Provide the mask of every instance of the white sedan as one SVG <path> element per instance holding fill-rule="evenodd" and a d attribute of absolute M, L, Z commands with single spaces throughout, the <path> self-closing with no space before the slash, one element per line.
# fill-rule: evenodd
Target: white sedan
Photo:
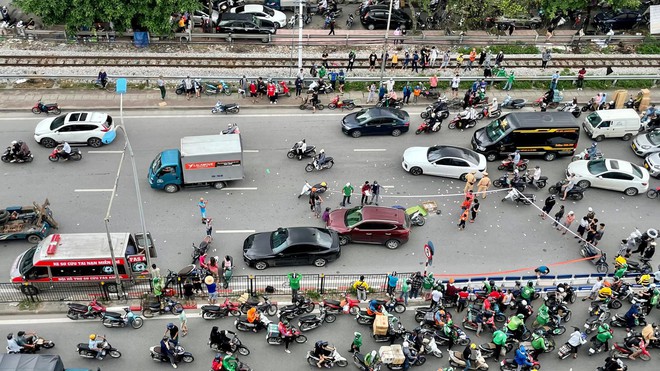
<path fill-rule="evenodd" d="M 649 186 L 649 174 L 647 170 L 637 165 L 626 161 L 614 159 L 601 159 L 597 160 L 581 160 L 571 163 L 566 170 L 567 174 L 575 174 L 578 181 L 577 185 L 583 188 L 593 187 L 624 192 L 627 196 L 633 196 L 648 190 Z"/>
<path fill-rule="evenodd" d="M 467 174 L 473 171 L 477 172 L 476 177 L 481 178 L 486 169 L 487 163 L 485 156 L 469 149 L 461 147 L 451 146 L 440 145 L 431 147 L 413 147 L 406 149 L 403 155 L 402 168 L 414 176 L 425 174 L 445 177 L 456 178 L 464 181 Z"/>
<path fill-rule="evenodd" d="M 652 153 L 660 152 L 660 128 L 655 130 L 644 134 L 640 134 L 635 137 L 631 144 L 631 147 L 637 156 L 646 156 Z"/>
<path fill-rule="evenodd" d="M 287 17 L 283 12 L 272 9 L 266 6 L 253 4 L 247 4 L 247 5 L 235 7 L 229 10 L 230 13 L 243 14 L 251 14 L 255 16 L 260 19 L 267 20 L 272 22 L 277 26 L 275 27 L 284 28 L 287 23 Z"/>

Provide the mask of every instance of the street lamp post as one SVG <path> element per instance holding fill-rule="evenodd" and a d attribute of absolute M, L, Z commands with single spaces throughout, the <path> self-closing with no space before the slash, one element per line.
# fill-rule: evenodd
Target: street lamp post
<path fill-rule="evenodd" d="M 389 0 L 389 10 L 385 35 L 385 38 L 383 47 L 382 58 L 380 78 L 379 87 L 382 86 L 384 77 L 387 55 L 388 38 L 392 12 L 393 2 L 395 0 Z"/>

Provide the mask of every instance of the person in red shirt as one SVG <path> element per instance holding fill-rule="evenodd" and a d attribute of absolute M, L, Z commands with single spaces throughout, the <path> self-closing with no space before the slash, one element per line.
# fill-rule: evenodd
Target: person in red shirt
<path fill-rule="evenodd" d="M 462 288 L 462 289 L 458 294 L 458 301 L 457 312 L 460 312 L 464 310 L 469 296 L 468 287 L 466 286 Z"/>
<path fill-rule="evenodd" d="M 269 97 L 270 103 L 271 104 L 277 104 L 277 98 L 276 87 L 274 83 L 273 82 L 269 82 L 267 86 L 267 96 Z"/>
<path fill-rule="evenodd" d="M 452 284 L 455 282 L 454 278 L 450 278 L 447 284 L 445 294 L 448 300 L 452 301 L 456 301 L 458 297 L 458 294 L 459 290 Z"/>
<path fill-rule="evenodd" d="M 256 103 L 258 94 L 257 93 L 257 87 L 255 81 L 252 81 L 249 86 L 249 89 L 250 95 L 253 99 L 253 103 Z"/>
<path fill-rule="evenodd" d="M 361 205 L 368 204 L 368 199 L 371 194 L 371 186 L 369 182 L 370 181 L 365 181 L 365 182 L 361 188 Z"/>
<path fill-rule="evenodd" d="M 290 350 L 288 349 L 293 337 L 293 333 L 288 324 L 288 322 L 286 319 L 282 319 L 279 323 L 278 326 L 278 330 L 285 343 L 285 352 L 290 354 Z"/>

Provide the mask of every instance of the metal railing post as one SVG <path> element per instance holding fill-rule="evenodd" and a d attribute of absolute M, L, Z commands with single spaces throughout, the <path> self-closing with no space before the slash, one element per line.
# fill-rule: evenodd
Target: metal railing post
<path fill-rule="evenodd" d="M 325 274 L 321 273 L 319 277 L 319 292 L 320 294 L 324 294 L 324 288 L 325 278 Z"/>

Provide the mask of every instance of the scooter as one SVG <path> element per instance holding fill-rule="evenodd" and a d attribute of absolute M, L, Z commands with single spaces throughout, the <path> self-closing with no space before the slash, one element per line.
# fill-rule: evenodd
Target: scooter
<path fill-rule="evenodd" d="M 415 350 L 411 348 L 410 351 L 411 357 L 409 360 L 409 366 L 420 366 L 424 365 L 426 361 L 426 357 L 420 354 Z M 391 363 L 386 363 L 387 369 L 395 371 L 404 370 L 404 363 L 397 364 Z"/>
<path fill-rule="evenodd" d="M 239 318 L 235 320 L 234 324 L 237 330 L 247 332 L 256 332 L 262 329 L 267 329 L 271 322 L 266 315 L 260 315 L 260 322 L 250 322 L 245 318 Z"/>
<path fill-rule="evenodd" d="M 525 107 L 527 101 L 524 99 L 512 99 L 510 95 L 507 95 L 500 107 L 502 108 L 513 109 L 520 109 Z"/>
<path fill-rule="evenodd" d="M 339 95 L 337 95 L 329 104 L 328 102 L 327 108 L 333 110 L 337 108 L 352 110 L 356 107 L 355 103 L 353 99 L 349 99 L 341 100 Z"/>
<path fill-rule="evenodd" d="M 610 321 L 610 326 L 615 327 L 621 327 L 626 328 L 627 326 L 627 321 L 624 316 L 623 314 L 616 314 Z M 643 327 L 647 325 L 646 319 L 644 313 L 643 315 L 643 310 L 640 310 L 638 317 L 635 321 L 636 326 L 638 326 Z"/>
<path fill-rule="evenodd" d="M 142 315 L 146 318 L 152 318 L 156 314 L 163 314 L 170 313 L 174 315 L 178 315 L 183 310 L 183 306 L 179 303 L 170 297 L 162 299 L 164 303 L 163 302 L 162 307 L 159 301 L 149 303 L 147 308 L 142 309 Z"/>
<path fill-rule="evenodd" d="M 98 348 L 102 349 L 100 359 L 103 360 L 108 354 L 113 358 L 120 358 L 121 354 L 118 350 L 110 345 L 107 340 L 105 336 L 103 336 L 101 341 L 97 343 Z M 91 359 L 96 358 L 98 353 L 98 349 L 90 349 L 87 343 L 78 343 L 76 350 L 80 357 Z M 99 337 L 97 335 L 97 340 Z"/>
<path fill-rule="evenodd" d="M 57 162 L 61 159 L 65 159 L 64 158 L 60 151 L 61 151 L 61 146 L 56 146 L 48 157 L 49 161 L 53 162 Z M 74 161 L 80 161 L 82 158 L 82 154 L 78 148 L 72 148 L 68 158 Z"/>
<path fill-rule="evenodd" d="M 219 318 L 223 318 L 229 316 L 240 317 L 241 313 L 239 307 L 239 303 L 231 302 L 229 298 L 226 298 L 222 304 L 218 305 L 203 305 L 201 308 L 201 317 L 206 320 L 210 320 Z"/>
<path fill-rule="evenodd" d="M 209 96 L 213 95 L 222 94 L 229 96 L 231 95 L 231 87 L 223 81 L 222 80 L 217 83 L 207 83 L 205 89 L 204 88 L 204 93 Z"/>
<path fill-rule="evenodd" d="M 481 120 L 485 118 L 496 118 L 500 116 L 502 112 L 498 105 L 497 109 L 491 111 L 489 105 L 484 105 L 482 109 L 478 110 L 476 117 L 477 120 Z"/>
<path fill-rule="evenodd" d="M 614 343 L 611 350 L 610 354 L 612 357 L 623 358 L 628 358 L 635 352 L 627 346 L 627 342 L 632 338 L 628 337 L 625 338 L 623 343 Z M 641 339 L 639 345 L 640 350 L 642 351 L 637 357 L 644 361 L 648 361 L 652 358 L 647 348 L 646 340 Z"/>
<path fill-rule="evenodd" d="M 628 269 L 627 273 L 632 274 L 637 273 L 641 275 L 646 274 L 653 272 L 653 269 L 650 263 L 649 259 L 640 258 L 639 262 L 629 259 L 627 261 Z"/>
<path fill-rule="evenodd" d="M 290 89 L 289 88 L 287 84 L 284 80 L 280 81 L 279 81 L 276 86 L 277 88 L 277 93 L 278 95 L 290 97 L 291 95 Z"/>
<path fill-rule="evenodd" d="M 514 181 L 510 179 L 508 174 L 505 174 L 499 178 L 493 181 L 493 185 L 498 188 L 514 188 L 521 192 L 523 192 L 526 188 L 526 182 L 521 178 L 514 182 Z"/>
<path fill-rule="evenodd" d="M 494 322 L 494 313 L 489 311 L 485 313 L 475 315 L 472 311 L 468 311 L 467 316 L 462 320 L 462 325 L 466 330 L 477 331 L 479 326 L 476 321 L 476 317 L 480 315 L 482 316 L 482 330 L 488 330 L 492 332 L 497 331 L 497 327 Z"/>
<path fill-rule="evenodd" d="M 463 356 L 463 352 L 459 351 L 449 351 L 449 361 L 450 365 L 459 369 L 465 369 L 466 364 L 465 360 Z M 479 349 L 476 350 L 477 354 L 476 360 L 473 364 L 471 361 L 469 369 L 472 370 L 488 370 L 489 367 L 481 353 Z"/>
<path fill-rule="evenodd" d="M 193 251 L 191 255 L 192 256 L 192 260 L 191 264 L 196 264 L 201 256 L 205 255 L 212 240 L 213 239 L 209 236 L 205 236 L 201 243 L 197 246 L 196 246 L 193 241 L 192 246 Z"/>
<path fill-rule="evenodd" d="M 557 109 L 560 112 L 570 112 L 575 118 L 579 118 L 582 112 L 580 107 L 576 106 L 578 105 L 573 106 L 572 102 L 567 102 Z"/>
<path fill-rule="evenodd" d="M 57 103 L 53 103 L 43 104 L 40 98 L 35 104 L 32 109 L 32 113 L 36 114 L 45 113 L 47 114 L 52 113 L 57 115 L 61 113 L 61 109 L 59 107 Z"/>
<path fill-rule="evenodd" d="M 310 313 L 314 310 L 315 306 L 311 299 L 298 296 L 298 300 L 293 304 L 280 308 L 279 315 L 280 318 L 285 318 L 290 320 L 298 316 L 306 313 Z"/>
<path fill-rule="evenodd" d="M 611 317 L 611 313 L 609 309 L 606 304 L 591 307 L 590 313 L 590 317 L 585 321 L 584 328 L 585 333 L 589 334 L 596 330 Z"/>
<path fill-rule="evenodd" d="M 354 22 L 354 18 L 353 14 L 349 14 L 349 15 L 346 22 L 346 29 L 350 30 L 352 27 Z"/>
<path fill-rule="evenodd" d="M 463 115 L 459 113 L 449 122 L 448 127 L 450 129 L 468 129 L 473 127 L 476 126 L 476 120 L 472 118 L 468 119 Z M 475 116 L 471 116 L 473 117 L 477 116 L 475 112 Z"/>
<path fill-rule="evenodd" d="M 498 165 L 498 170 L 505 170 L 511 172 L 513 172 L 513 161 L 510 155 L 507 159 L 502 160 L 500 165 Z M 527 159 L 520 159 L 518 163 L 516 164 L 516 168 L 520 171 L 526 171 L 528 166 L 529 160 Z"/>
<path fill-rule="evenodd" d="M 310 157 L 312 158 L 316 156 L 316 147 L 312 145 L 307 145 L 304 152 L 301 155 L 298 150 L 299 146 L 297 141 L 293 146 L 287 153 L 287 158 L 292 159 L 296 158 L 299 160 L 301 160 L 306 157 Z"/>
<path fill-rule="evenodd" d="M 320 166 L 318 164 L 318 156 L 315 156 L 312 162 L 307 164 L 305 167 L 305 171 L 307 172 L 311 172 L 315 170 L 319 171 L 332 168 L 334 164 L 334 160 L 333 157 L 326 156 L 324 164 Z"/>
<path fill-rule="evenodd" d="M 185 363 L 190 363 L 194 361 L 194 357 L 191 353 L 186 351 L 182 346 L 176 345 L 173 350 L 174 362 L 176 364 L 182 361 Z M 151 359 L 157 362 L 164 362 L 171 363 L 170 359 L 167 354 L 161 353 L 161 346 L 159 345 L 149 347 Z"/>
<path fill-rule="evenodd" d="M 529 205 L 535 202 L 536 198 L 535 194 L 523 194 L 514 188 L 512 188 L 508 193 L 501 201 L 503 202 L 507 200 L 511 200 L 517 204 Z"/>
<path fill-rule="evenodd" d="M 320 100 L 320 98 L 318 103 L 317 103 L 313 106 L 310 101 L 306 98 L 300 106 L 299 105 L 300 110 L 310 110 L 314 109 L 314 106 L 319 110 L 323 110 L 325 107 L 322 103 L 321 105 Z"/>
<path fill-rule="evenodd" d="M 325 357 L 324 363 L 328 368 L 332 368 L 333 366 L 344 367 L 348 366 L 348 361 L 342 356 L 338 352 L 334 346 L 331 354 Z M 314 355 L 314 350 L 308 352 L 306 358 L 308 362 L 311 366 L 317 366 L 320 359 L 318 356 Z"/>
<path fill-rule="evenodd" d="M 514 371 L 518 369 L 518 363 L 513 359 L 506 358 L 500 362 L 500 371 Z M 531 354 L 527 354 L 527 359 L 533 365 L 522 369 L 526 371 L 538 369 L 540 368 L 540 363 L 532 358 Z"/>
<path fill-rule="evenodd" d="M 20 159 L 16 158 L 17 156 L 12 155 L 12 148 L 13 147 L 9 146 L 0 158 L 1 161 L 5 163 L 12 163 L 10 162 L 19 163 L 28 163 L 33 161 L 34 157 L 30 152 L 24 159 Z"/>
<path fill-rule="evenodd" d="M 588 150 L 586 148 L 581 152 L 579 153 L 574 155 L 571 160 L 573 162 L 579 160 L 595 160 L 604 158 L 604 154 L 601 152 L 599 150 L 593 158 L 589 156 Z"/>
<path fill-rule="evenodd" d="M 242 345 L 242 343 L 234 332 L 227 331 L 234 336 L 232 336 L 229 342 L 229 352 L 233 353 L 237 353 L 243 356 L 247 356 L 250 354 L 250 350 L 246 346 Z M 215 343 L 211 343 L 209 340 L 209 346 L 213 351 L 218 352 L 223 352 L 222 345 Z"/>
<path fill-rule="evenodd" d="M 567 192 L 567 197 L 573 200 L 581 200 L 584 196 L 584 192 L 585 190 L 581 187 L 574 185 L 572 189 Z M 563 196 L 562 186 L 567 183 L 565 180 L 557 182 L 554 186 L 550 186 L 548 190 L 550 194 L 560 194 Z"/>
<path fill-rule="evenodd" d="M 365 355 L 357 351 L 354 352 L 353 357 L 353 361 L 356 367 L 362 371 L 380 371 L 382 364 L 377 352 L 375 350 L 370 353 L 370 358 L 372 359 L 371 363 L 367 366 L 365 359 Z"/>
<path fill-rule="evenodd" d="M 416 135 L 420 134 L 423 132 L 428 134 L 432 133 L 437 132 L 441 129 L 442 125 L 442 119 L 439 119 L 436 114 L 432 111 L 431 116 L 428 120 L 423 121 L 415 132 Z"/>
<path fill-rule="evenodd" d="M 302 332 L 308 331 L 321 326 L 324 322 L 331 323 L 336 322 L 336 315 L 327 313 L 327 309 L 323 304 L 319 304 L 320 313 L 318 316 L 314 315 L 310 315 L 304 316 L 299 319 L 298 326 Z"/>
<path fill-rule="evenodd" d="M 419 114 L 422 119 L 427 119 L 431 117 L 434 112 L 436 117 L 442 120 L 446 119 L 449 115 L 448 104 L 446 98 L 441 98 L 433 104 L 427 106 L 424 111 Z"/>
<path fill-rule="evenodd" d="M 496 345 L 491 342 L 487 343 L 484 343 L 478 346 L 481 354 L 484 358 L 489 358 L 494 356 L 496 349 Z M 504 354 L 509 353 L 513 349 L 514 345 L 514 340 L 507 337 L 507 340 L 505 344 L 502 348 L 504 350 Z"/>
<path fill-rule="evenodd" d="M 443 358 L 443 353 L 438 347 L 434 337 L 432 336 L 425 336 L 422 342 L 422 347 L 420 350 L 420 354 L 432 355 L 437 358 Z"/>
<path fill-rule="evenodd" d="M 568 358 L 572 353 L 572 346 L 567 342 L 566 341 L 559 349 L 557 355 L 558 353 L 558 358 L 562 360 Z M 585 333 L 581 333 L 581 338 L 582 338 L 581 342 L 586 343 L 587 336 Z M 580 344 L 578 347 L 581 346 Z"/>
<path fill-rule="evenodd" d="M 27 347 L 23 347 L 20 352 L 11 351 L 7 349 L 7 354 L 29 353 L 33 354 L 37 352 L 42 348 L 49 349 L 53 348 L 56 344 L 51 340 L 47 340 L 40 336 L 35 333 L 32 335 L 26 337 L 27 343 L 32 345 L 35 347 L 31 348 Z"/>
<path fill-rule="evenodd" d="M 360 306 L 359 308 L 360 301 L 355 299 L 351 298 L 345 293 L 341 301 L 334 300 L 328 299 L 324 299 L 320 305 L 325 306 L 328 313 L 336 314 L 343 313 L 350 314 L 355 316 L 360 310 Z"/>
<path fill-rule="evenodd" d="M 402 108 L 404 104 L 402 99 L 398 99 L 394 101 L 390 101 L 389 97 L 384 97 L 384 98 L 377 102 L 376 107 L 387 107 L 396 109 L 400 109 Z"/>
<path fill-rule="evenodd" d="M 535 180 L 530 172 L 530 170 L 528 170 L 522 174 L 521 179 L 524 183 L 533 185 L 534 186 L 539 189 L 544 188 L 547 184 L 548 177 L 546 176 L 540 176 L 538 180 Z"/>
<path fill-rule="evenodd" d="M 77 303 L 67 303 L 68 308 L 67 317 L 73 320 L 84 319 L 93 319 L 102 317 L 106 310 L 105 306 L 98 304 L 96 298 L 89 303 L 90 304 L 85 305 Z M 88 314 L 88 307 L 91 307 L 91 310 Z"/>
<path fill-rule="evenodd" d="M 211 113 L 214 114 L 220 112 L 224 112 L 225 114 L 230 113 L 234 114 L 239 113 L 240 109 L 239 105 L 235 103 L 224 104 L 219 100 L 218 100 L 213 108 L 211 108 Z"/>
<path fill-rule="evenodd" d="M 245 302 L 241 304 L 240 309 L 243 314 L 247 313 L 249 309 L 253 307 L 257 307 L 257 310 L 268 315 L 269 316 L 273 316 L 277 313 L 278 309 L 278 304 L 274 301 L 270 301 L 269 297 L 263 295 L 264 302 L 260 302 L 253 297 L 248 298 Z"/>
<path fill-rule="evenodd" d="M 283 344 L 284 340 L 281 335 L 275 324 L 271 325 L 273 326 L 269 326 L 268 332 L 266 340 L 269 345 L 278 345 Z M 302 332 L 294 327 L 291 327 L 293 342 L 300 344 L 307 342 L 307 337 L 301 333 Z"/>
<path fill-rule="evenodd" d="M 606 343 L 602 342 L 599 341 L 596 337 L 597 336 L 592 336 L 591 341 L 591 345 L 588 351 L 588 355 L 591 356 L 600 353 L 604 351 L 607 352 L 607 348 Z M 613 329 L 610 328 L 610 333 L 613 333 Z"/>
<path fill-rule="evenodd" d="M 104 312 L 102 315 L 102 324 L 106 327 L 110 328 L 115 327 L 122 327 L 130 326 L 135 329 L 140 329 L 143 325 L 143 320 L 140 315 L 136 315 L 130 308 L 126 307 L 122 309 L 126 312 L 122 315 L 121 313 L 113 312 Z"/>
<path fill-rule="evenodd" d="M 358 324 L 365 325 L 372 325 L 375 319 L 376 313 L 372 315 L 368 313 L 367 309 L 362 309 L 362 307 L 356 315 L 356 320 Z"/>
<path fill-rule="evenodd" d="M 406 331 L 404 327 L 400 322 L 399 319 L 391 315 L 388 315 L 388 328 L 386 334 L 381 335 L 379 334 L 372 334 L 372 337 L 375 343 L 388 342 L 392 342 L 399 338 L 404 338 L 406 334 Z"/>
<path fill-rule="evenodd" d="M 306 180 L 305 183 L 301 190 L 300 195 L 299 193 L 298 198 L 300 198 L 304 195 L 309 196 L 311 191 L 313 190 L 315 194 L 320 194 L 324 193 L 327 189 L 327 186 L 325 186 L 320 183 L 315 184 L 314 186 L 310 185 Z"/>

